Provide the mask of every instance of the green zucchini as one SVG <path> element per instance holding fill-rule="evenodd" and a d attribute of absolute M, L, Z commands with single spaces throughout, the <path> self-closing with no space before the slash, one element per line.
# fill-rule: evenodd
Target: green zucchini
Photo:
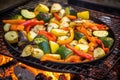
<path fill-rule="evenodd" d="M 93 35 L 97 37 L 104 37 L 108 36 L 108 31 L 100 30 L 102 31 L 93 31 Z"/>
<path fill-rule="evenodd" d="M 50 14 L 45 12 L 41 12 L 35 17 L 39 20 L 43 20 L 45 22 L 49 22 L 52 17 L 52 14 Z"/>
<path fill-rule="evenodd" d="M 77 11 L 71 7 L 66 7 L 65 10 L 65 14 L 68 15 L 72 15 L 77 16 Z"/>
<path fill-rule="evenodd" d="M 60 54 L 62 59 L 66 59 L 68 57 L 73 54 L 72 50 L 69 49 L 64 46 L 63 46 L 59 47 L 59 48 L 56 52 L 56 54 Z"/>
<path fill-rule="evenodd" d="M 105 47 L 110 48 L 111 48 L 112 44 L 113 46 L 114 40 L 114 39 L 110 37 L 101 37 L 103 38 L 98 38 L 101 40 L 105 46 Z"/>
<path fill-rule="evenodd" d="M 18 15 L 13 16 L 12 19 L 22 19 L 23 18 L 22 15 L 16 14 Z"/>
<path fill-rule="evenodd" d="M 99 47 L 97 47 L 96 49 L 95 47 L 93 54 L 95 59 L 98 59 L 106 55 L 105 54 L 105 53 L 103 49 Z"/>
<path fill-rule="evenodd" d="M 37 16 L 33 13 L 35 12 L 28 11 L 27 9 L 22 9 L 21 12 L 21 14 L 24 18 L 29 19 L 35 18 Z"/>
<path fill-rule="evenodd" d="M 39 35 L 35 37 L 34 41 L 38 46 L 40 49 L 44 51 L 44 53 L 50 53 L 51 52 L 50 47 L 48 40 L 45 36 L 41 35 Z"/>
<path fill-rule="evenodd" d="M 74 39 L 77 40 L 81 39 L 81 38 L 85 35 L 77 31 L 74 31 Z"/>
<path fill-rule="evenodd" d="M 44 41 L 41 41 L 38 45 L 39 48 L 45 52 L 43 53 L 50 53 L 51 51 L 50 50 L 50 46 L 48 42 L 43 40 Z"/>

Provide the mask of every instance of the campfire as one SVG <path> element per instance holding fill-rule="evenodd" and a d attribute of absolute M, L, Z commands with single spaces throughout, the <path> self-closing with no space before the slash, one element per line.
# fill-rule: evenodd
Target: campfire
<path fill-rule="evenodd" d="M 6 80 L 10 80 L 8 79 L 13 80 L 21 80 L 19 79 L 20 77 L 18 76 L 22 75 L 21 76 L 25 76 L 32 77 L 28 75 L 30 74 L 21 75 L 23 74 L 21 73 L 20 75 L 20 73 L 16 73 L 16 70 L 18 72 L 18 70 L 22 72 L 22 69 L 29 71 L 32 75 L 33 78 L 34 76 L 34 80 L 71 80 L 72 79 L 72 75 L 69 73 L 63 73 L 53 72 L 41 70 L 31 67 L 20 62 L 18 62 L 18 63 L 5 69 L 4 70 L 0 69 L 0 80 L 2 79 L 9 78 Z M 8 57 L 1 55 L 0 56 L 0 66 L 1 66 L 7 63 L 8 62 L 13 60 L 13 58 Z"/>

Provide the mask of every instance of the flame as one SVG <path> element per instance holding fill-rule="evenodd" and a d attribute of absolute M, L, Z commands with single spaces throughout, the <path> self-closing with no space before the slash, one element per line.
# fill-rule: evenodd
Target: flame
<path fill-rule="evenodd" d="M 12 60 L 13 58 L 8 57 L 6 56 L 0 55 L 0 66 Z"/>
<path fill-rule="evenodd" d="M 64 74 L 65 76 L 65 80 L 70 80 L 71 76 L 70 77 L 70 73 L 62 73 L 54 72 L 46 71 L 34 68 L 24 64 L 20 62 L 19 63 L 5 70 L 4 75 L 2 74 L 0 74 L 0 77 L 10 76 L 11 74 L 12 80 L 18 80 L 18 79 L 14 73 L 14 67 L 18 65 L 19 65 L 26 68 L 28 70 L 34 74 L 34 76 L 36 76 L 40 73 L 44 74 L 47 78 L 49 77 L 53 78 L 50 80 L 58 80 L 60 75 Z M 13 58 L 8 57 L 6 56 L 0 55 L 0 65 L 2 65 L 12 60 Z"/>
<path fill-rule="evenodd" d="M 32 72 L 35 76 L 39 74 L 40 73 L 41 73 L 48 77 L 52 77 L 52 80 L 58 80 L 59 76 L 63 74 L 65 75 L 66 79 L 66 80 L 70 80 L 71 76 L 70 77 L 70 73 L 63 73 L 53 72 L 47 71 L 36 69 L 27 65 L 23 64 L 24 63 L 19 63 L 19 65 L 20 65 L 27 68 L 28 70 Z"/>

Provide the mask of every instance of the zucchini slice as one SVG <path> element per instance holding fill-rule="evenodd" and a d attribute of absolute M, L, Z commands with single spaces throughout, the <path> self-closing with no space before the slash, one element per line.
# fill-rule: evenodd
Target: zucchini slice
<path fill-rule="evenodd" d="M 12 44 L 13 43 L 17 43 L 18 41 L 18 32 L 14 31 L 8 31 L 10 32 L 5 33 L 4 38 L 5 36 L 5 40 Z"/>
<path fill-rule="evenodd" d="M 94 52 L 93 52 L 95 60 L 96 59 L 98 59 L 106 55 L 105 54 L 105 53 L 103 49 L 99 47 L 98 47 L 96 48 L 95 48 Z"/>
<path fill-rule="evenodd" d="M 97 37 L 104 37 L 108 36 L 108 31 L 100 30 L 102 31 L 93 31 L 93 35 Z"/>
<path fill-rule="evenodd" d="M 35 12 L 28 11 L 27 9 L 22 9 L 21 12 L 21 14 L 24 18 L 29 19 L 35 18 L 37 16 L 33 13 Z"/>

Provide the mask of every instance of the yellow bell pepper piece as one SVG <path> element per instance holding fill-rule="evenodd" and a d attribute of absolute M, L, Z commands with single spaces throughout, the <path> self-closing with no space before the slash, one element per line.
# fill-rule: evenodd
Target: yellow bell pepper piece
<path fill-rule="evenodd" d="M 68 44 L 68 43 L 72 42 L 72 41 L 74 38 L 74 32 L 73 28 L 69 27 L 68 28 L 70 31 L 70 37 L 64 40 L 58 40 L 57 43 L 62 44 Z"/>
<path fill-rule="evenodd" d="M 45 5 L 43 4 L 38 4 L 34 10 L 34 12 L 36 15 L 40 12 L 49 12 L 49 8 Z"/>
<path fill-rule="evenodd" d="M 78 18 L 87 19 L 89 19 L 89 11 L 84 11 L 82 12 L 78 12 L 77 15 Z"/>
<path fill-rule="evenodd" d="M 27 36 L 29 41 L 32 41 L 37 35 L 35 32 L 31 31 L 29 32 L 28 32 Z"/>
<path fill-rule="evenodd" d="M 58 51 L 59 45 L 59 44 L 55 42 L 51 41 L 49 41 L 50 46 L 51 50 L 51 53 L 56 53 L 57 49 Z"/>
<path fill-rule="evenodd" d="M 67 35 L 68 31 L 67 31 L 60 29 L 52 29 L 51 32 L 52 33 L 57 36 L 63 36 Z"/>

